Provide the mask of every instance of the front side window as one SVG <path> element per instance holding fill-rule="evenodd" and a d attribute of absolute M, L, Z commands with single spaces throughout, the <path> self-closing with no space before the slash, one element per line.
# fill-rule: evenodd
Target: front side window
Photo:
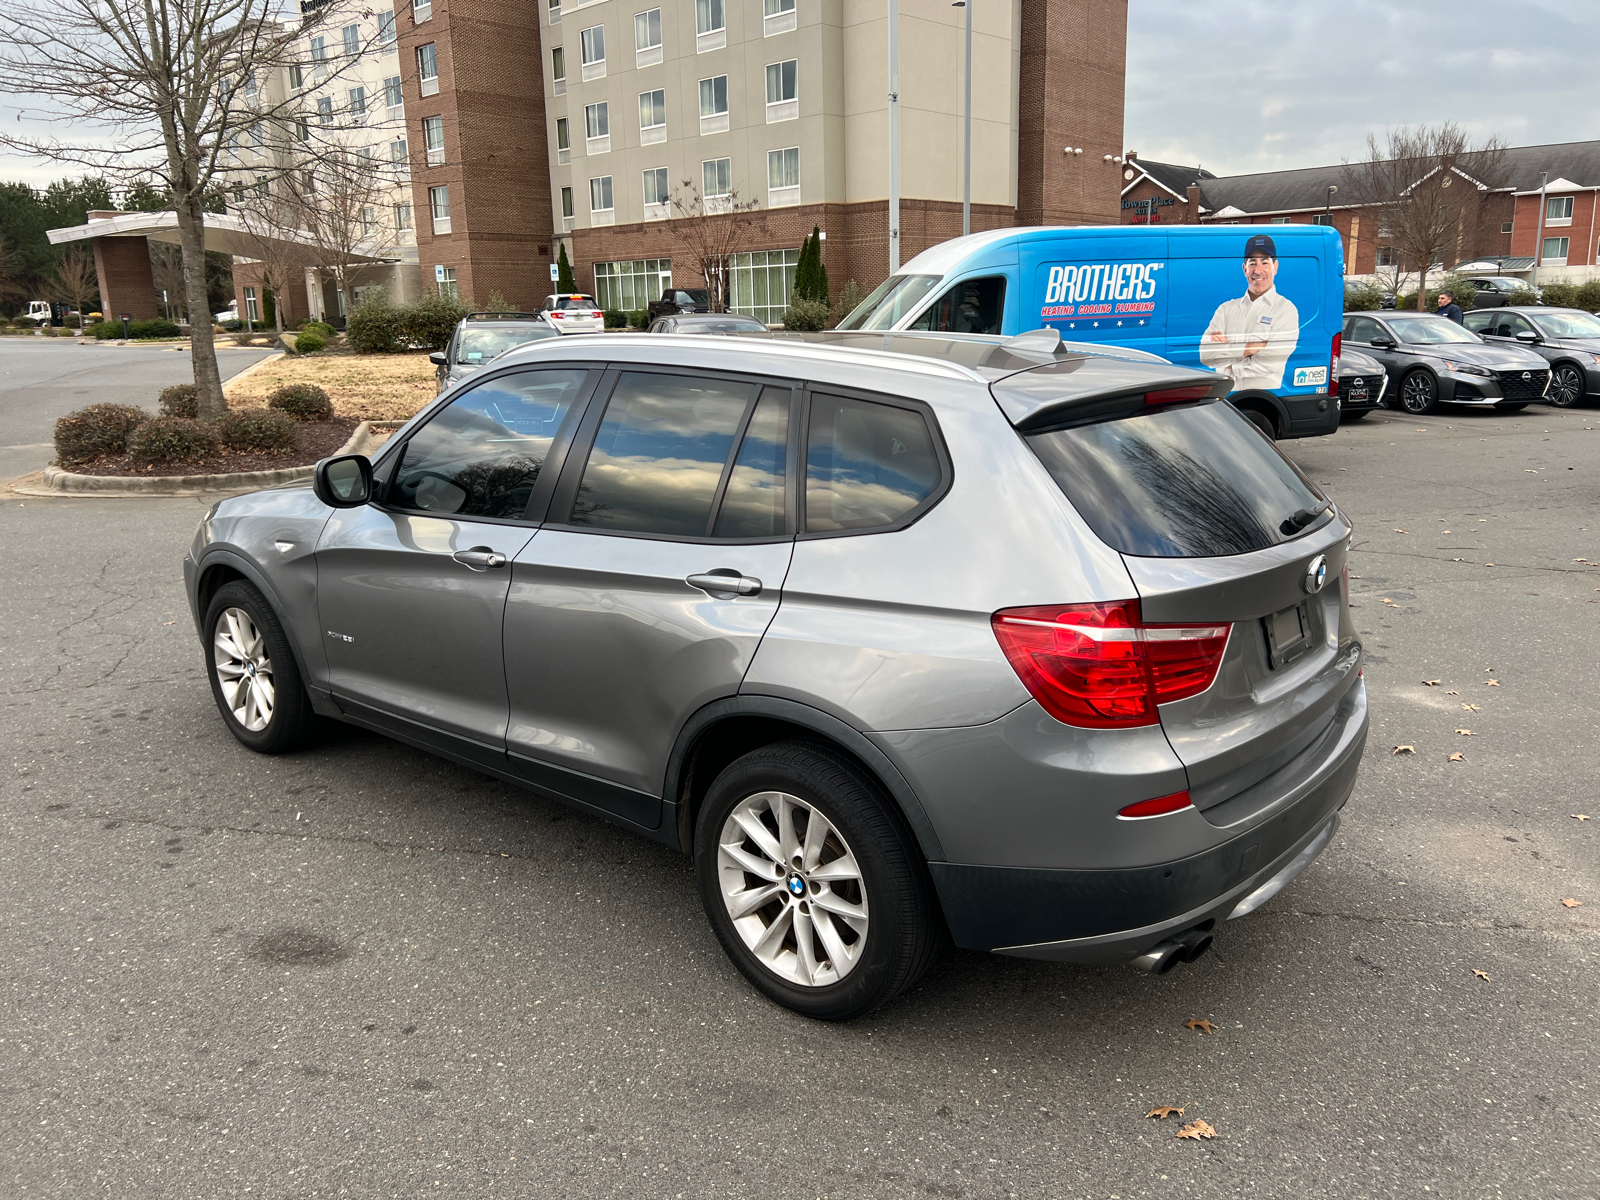
<path fill-rule="evenodd" d="M 704 117 L 728 113 L 727 76 L 723 76 L 699 80 L 700 104 L 700 115 Z"/>
<path fill-rule="evenodd" d="M 393 507 L 426 512 L 437 516 L 522 519 L 554 439 L 584 385 L 585 372 L 552 370 L 520 373 L 491 380 L 467 391 L 434 417 L 407 442 L 384 500 Z"/>
<path fill-rule="evenodd" d="M 570 132 L 569 119 L 565 117 L 559 117 L 556 122 L 557 144 L 558 151 L 570 149 Z"/>
<path fill-rule="evenodd" d="M 665 89 L 658 89 L 653 91 L 639 94 L 640 130 L 664 126 L 666 122 L 665 103 Z"/>
<path fill-rule="evenodd" d="M 582 60 L 583 64 L 588 65 L 604 61 L 606 57 L 603 24 L 581 30 L 580 36 Z"/>
<path fill-rule="evenodd" d="M 669 203 L 668 169 L 664 167 L 643 171 L 643 187 L 644 203 L 648 206 L 661 206 Z"/>
<path fill-rule="evenodd" d="M 609 137 L 608 102 L 602 102 L 595 104 L 587 105 L 585 109 L 586 129 L 588 138 Z"/>
<path fill-rule="evenodd" d="M 1004 309 L 1005 279 L 1002 275 L 962 281 L 948 290 L 908 328 L 921 331 L 980 334 L 1000 334 Z"/>
<path fill-rule="evenodd" d="M 697 34 L 703 34 L 725 28 L 724 9 L 724 0 L 696 0 L 696 26 Z"/>
<path fill-rule="evenodd" d="M 353 24 L 343 27 L 342 32 L 344 53 L 348 56 L 353 57 L 359 54 L 360 48 L 360 25 Z"/>
<path fill-rule="evenodd" d="M 799 148 L 787 148 L 768 152 L 769 189 L 793 188 L 799 186 Z"/>
<path fill-rule="evenodd" d="M 1346 337 L 1349 341 L 1370 344 L 1375 338 L 1383 336 L 1382 329 L 1374 319 L 1357 317 L 1350 320 Z"/>
<path fill-rule="evenodd" d="M 612 210 L 614 206 L 613 201 L 612 176 L 607 176 L 590 179 L 591 197 L 591 211 L 599 212 Z"/>
<path fill-rule="evenodd" d="M 1519 313 L 1507 313 L 1503 311 L 1493 314 L 1494 320 L 1488 329 L 1473 327 L 1473 332 L 1499 337 L 1514 339 L 1518 334 L 1534 332 L 1533 325 Z"/>
<path fill-rule="evenodd" d="M 598 530 L 703 538 L 709 533 L 714 500 L 743 418 L 755 397 L 756 387 L 748 383 L 629 371 L 619 378 L 587 460 L 569 523 Z"/>
<path fill-rule="evenodd" d="M 703 198 L 725 197 L 731 194 L 731 158 L 721 158 L 712 160 L 707 160 L 702 163 L 702 194 Z"/>
<path fill-rule="evenodd" d="M 890 526 L 901 520 L 934 492 L 942 478 L 939 458 L 925 417 L 915 409 L 828 395 L 812 395 L 806 461 L 806 531 L 811 533 L 851 531 Z"/>
<path fill-rule="evenodd" d="M 635 14 L 634 18 L 636 41 L 636 51 L 648 50 L 662 45 L 661 23 L 661 8 L 656 8 L 651 10 Z"/>
<path fill-rule="evenodd" d="M 766 65 L 766 103 L 773 104 L 795 99 L 797 95 L 797 60 L 790 60 Z"/>
<path fill-rule="evenodd" d="M 427 163 L 431 166 L 442 165 L 445 161 L 444 133 L 442 116 L 433 116 L 424 119 L 422 123 Z"/>

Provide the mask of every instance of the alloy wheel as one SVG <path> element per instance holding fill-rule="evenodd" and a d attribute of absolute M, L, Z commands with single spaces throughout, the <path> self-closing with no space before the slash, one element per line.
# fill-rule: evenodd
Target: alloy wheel
<path fill-rule="evenodd" d="M 261 732 L 271 723 L 276 699 L 272 663 L 268 655 L 263 634 L 249 614 L 243 608 L 229 607 L 220 616 L 214 629 L 213 648 L 214 670 L 230 713 L 243 728 L 251 732 Z"/>
<path fill-rule="evenodd" d="M 1432 381 L 1425 372 L 1419 371 L 1406 377 L 1403 384 L 1402 403 L 1406 411 L 1416 414 L 1426 413 L 1432 406 L 1434 401 L 1434 387 Z"/>
<path fill-rule="evenodd" d="M 1546 397 L 1547 402 L 1558 407 L 1569 407 L 1577 403 L 1583 394 L 1583 381 L 1578 370 L 1570 366 L 1564 366 L 1556 369 Z"/>
<path fill-rule="evenodd" d="M 841 981 L 858 964 L 866 944 L 869 917 L 861 870 L 852 851 L 834 825 L 816 807 L 786 792 L 763 791 L 739 800 L 723 823 L 717 846 L 717 872 L 721 895 L 734 929 L 752 954 L 771 972 L 787 982 L 805 987 L 821 987 Z"/>

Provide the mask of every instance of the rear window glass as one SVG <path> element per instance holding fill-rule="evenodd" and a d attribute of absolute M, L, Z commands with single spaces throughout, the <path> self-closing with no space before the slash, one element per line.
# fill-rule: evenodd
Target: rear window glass
<path fill-rule="evenodd" d="M 814 395 L 811 402 L 806 471 L 806 530 L 811 533 L 869 529 L 893 525 L 933 493 L 940 481 L 940 464 L 928 426 L 919 411 L 828 395 Z"/>
<path fill-rule="evenodd" d="M 1306 510 L 1321 510 L 1328 502 L 1231 404 L 1211 403 L 1198 406 L 1162 409 L 1131 417 L 1029 436 L 1025 439 L 1077 510 L 1104 542 L 1124 554 L 1146 557 L 1221 557 L 1255 551 L 1290 540 L 1317 523 Z"/>

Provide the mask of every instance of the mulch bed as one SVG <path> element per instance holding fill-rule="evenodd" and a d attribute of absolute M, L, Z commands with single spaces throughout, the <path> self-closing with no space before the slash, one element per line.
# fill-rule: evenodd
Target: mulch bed
<path fill-rule="evenodd" d="M 222 450 L 202 460 L 148 467 L 136 467 L 124 456 L 75 465 L 69 469 L 75 473 L 100 476 L 151 477 L 249 472 L 310 465 L 333 454 L 349 440 L 360 421 L 353 417 L 335 417 L 325 421 L 304 422 L 299 425 L 297 448 L 282 452 L 240 451 Z"/>

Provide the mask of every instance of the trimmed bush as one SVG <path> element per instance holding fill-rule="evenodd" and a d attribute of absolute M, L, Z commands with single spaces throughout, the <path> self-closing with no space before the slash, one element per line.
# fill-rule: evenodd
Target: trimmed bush
<path fill-rule="evenodd" d="M 123 334 L 121 322 L 100 322 L 91 325 L 88 332 L 90 336 L 98 340 L 105 340 L 115 338 L 121 338 Z"/>
<path fill-rule="evenodd" d="M 447 345 L 456 325 L 471 311 L 456 298 L 428 292 L 416 302 L 400 310 L 400 341 L 431 350 L 442 349 Z"/>
<path fill-rule="evenodd" d="M 380 293 L 354 308 L 347 321 L 347 335 L 351 348 L 358 353 L 391 353 L 400 349 L 400 312 Z"/>
<path fill-rule="evenodd" d="M 177 337 L 182 332 L 176 323 L 160 318 L 150 320 L 130 322 L 129 336 L 134 339 L 151 339 Z"/>
<path fill-rule="evenodd" d="M 626 310 L 626 316 L 629 327 L 642 330 L 648 327 L 648 309 Z"/>
<path fill-rule="evenodd" d="M 1574 306 L 1588 312 L 1600 312 L 1600 278 L 1580 285 L 1577 290 Z"/>
<path fill-rule="evenodd" d="M 1577 285 L 1564 281 L 1555 281 L 1542 285 L 1543 304 L 1554 307 L 1569 308 L 1577 307 L 1578 289 Z"/>
<path fill-rule="evenodd" d="M 333 416 L 333 407 L 325 390 L 313 384 L 299 383 L 280 386 L 271 393 L 268 400 L 269 408 L 281 411 L 300 421 L 326 420 Z"/>
<path fill-rule="evenodd" d="M 1381 308 L 1382 293 L 1372 284 L 1361 283 L 1348 286 L 1345 291 L 1344 308 L 1345 312 L 1364 311 L 1375 311 Z"/>
<path fill-rule="evenodd" d="M 223 445 L 233 450 L 284 451 L 295 448 L 299 424 L 288 412 L 267 408 L 254 408 L 230 413 L 217 424 L 217 431 Z"/>
<path fill-rule="evenodd" d="M 58 419 L 54 432 L 54 444 L 59 462 L 66 467 L 104 457 L 119 456 L 126 453 L 129 437 L 139 426 L 149 420 L 149 414 L 137 407 L 108 403 L 89 406 Z"/>
<path fill-rule="evenodd" d="M 628 323 L 628 317 L 624 311 L 617 309 L 605 309 L 603 312 L 604 328 L 609 329 L 625 328 Z"/>
<path fill-rule="evenodd" d="M 217 446 L 217 434 L 211 425 L 194 419 L 160 416 L 151 419 L 138 426 L 128 438 L 127 449 L 129 457 L 136 466 L 155 466 L 197 461 L 214 452 Z"/>
<path fill-rule="evenodd" d="M 299 332 L 317 332 L 329 339 L 337 335 L 333 326 L 325 322 L 313 319 L 302 322 L 299 327 Z"/>
<path fill-rule="evenodd" d="M 797 296 L 791 300 L 783 315 L 782 322 L 784 330 L 820 331 L 826 328 L 830 313 L 828 304 L 822 301 L 802 299 Z"/>
<path fill-rule="evenodd" d="M 1536 293 L 1527 287 L 1520 287 L 1510 293 L 1507 299 L 1507 305 L 1516 306 L 1533 306 L 1541 303 Z"/>
<path fill-rule="evenodd" d="M 158 396 L 158 410 L 161 416 L 194 419 L 198 417 L 198 400 L 196 387 L 191 384 L 171 386 L 163 390 Z"/>
<path fill-rule="evenodd" d="M 307 329 L 300 332 L 295 343 L 295 351 L 302 354 L 317 352 L 326 349 L 328 342 L 327 337 L 316 329 Z"/>

